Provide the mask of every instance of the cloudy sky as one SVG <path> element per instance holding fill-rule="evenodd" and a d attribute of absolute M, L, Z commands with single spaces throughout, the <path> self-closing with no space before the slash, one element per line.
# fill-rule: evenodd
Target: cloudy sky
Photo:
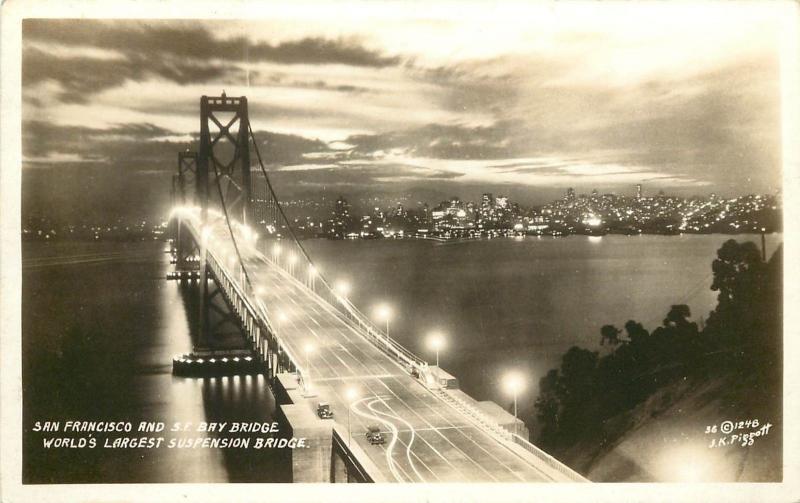
<path fill-rule="evenodd" d="M 178 150 L 197 140 L 200 95 L 247 95 L 251 122 L 282 196 L 404 191 L 473 197 L 482 191 L 511 194 L 525 204 L 542 203 L 569 188 L 632 193 L 634 184 L 683 194 L 771 192 L 780 187 L 780 66 L 778 16 L 764 4 L 667 5 L 659 4 L 546 4 L 451 8 L 412 9 L 407 3 L 366 6 L 357 16 L 338 16 L 331 10 L 249 21 L 26 20 L 23 24 L 23 209 L 39 210 L 45 207 L 90 208 L 102 211 L 143 211 L 164 205 Z"/>

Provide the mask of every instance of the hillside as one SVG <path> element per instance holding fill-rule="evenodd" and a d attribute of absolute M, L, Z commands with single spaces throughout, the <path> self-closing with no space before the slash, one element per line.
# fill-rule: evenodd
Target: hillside
<path fill-rule="evenodd" d="M 597 482 L 656 482 L 679 481 L 728 482 L 740 481 L 755 482 L 780 481 L 782 464 L 781 447 L 782 443 L 781 398 L 779 383 L 760 387 L 756 378 L 732 374 L 700 382 L 682 380 L 665 387 L 629 412 L 610 418 L 603 427 L 610 438 L 625 430 L 614 444 L 606 445 L 585 441 L 562 453 L 563 460 Z M 752 446 L 743 447 L 738 443 L 709 449 L 711 440 L 726 435 L 705 433 L 706 426 L 718 425 L 727 419 L 734 421 L 758 418 L 761 427 L 767 422 L 772 425 L 765 436 L 755 438 Z M 763 393 L 764 388 L 776 389 L 778 393 Z M 740 431 L 757 431 L 762 428 L 751 428 Z"/>

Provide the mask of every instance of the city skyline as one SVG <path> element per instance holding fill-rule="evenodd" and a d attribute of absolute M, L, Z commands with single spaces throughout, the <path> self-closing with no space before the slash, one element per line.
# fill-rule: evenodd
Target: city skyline
<path fill-rule="evenodd" d="M 633 194 L 599 193 L 595 188 L 589 193 L 579 193 L 569 187 L 561 197 L 542 204 L 526 204 L 502 194 L 483 193 L 475 200 L 462 200 L 458 195 L 435 201 L 417 201 L 408 194 L 397 197 L 365 196 L 353 202 L 341 195 L 335 198 L 304 198 L 284 199 L 281 204 L 285 213 L 294 226 L 298 237 L 361 238 L 433 237 L 450 239 L 531 235 L 565 236 L 575 234 L 648 234 L 719 233 L 726 234 L 782 232 L 782 194 L 749 194 L 728 198 L 714 193 L 682 197 L 659 190 L 658 194 L 649 194 L 641 184 L 636 184 Z M 152 219 L 142 215 L 125 218 L 113 215 L 105 218 L 73 221 L 46 214 L 36 215 L 28 214 L 22 224 L 22 237 L 27 240 L 73 239 L 103 239 L 122 240 L 163 239 L 167 222 L 162 218 Z M 264 203 L 263 196 L 256 195 L 253 201 L 256 206 Z"/>
<path fill-rule="evenodd" d="M 622 9 L 557 6 L 557 17 L 536 6 L 515 6 L 525 12 L 516 22 L 511 7 L 487 12 L 466 8 L 460 22 L 441 12 L 397 15 L 389 5 L 366 9 L 378 21 L 367 24 L 350 20 L 332 24 L 321 9 L 318 19 L 283 17 L 270 21 L 235 21 L 220 27 L 208 21 L 164 21 L 30 20 L 23 23 L 23 209 L 45 205 L 71 212 L 125 213 L 169 204 L 163 180 L 174 172 L 176 151 L 195 144 L 198 132 L 194 112 L 198 95 L 246 95 L 252 105 L 251 120 L 276 186 L 288 196 L 320 193 L 354 195 L 376 191 L 453 194 L 466 199 L 487 190 L 541 203 L 570 188 L 607 192 L 642 183 L 686 196 L 699 192 L 736 193 L 741 186 L 767 194 L 780 188 L 779 58 L 775 11 L 767 7 L 649 6 Z M 61 194 L 72 189 L 86 191 L 88 198 L 77 203 Z M 121 195 L 102 201 L 95 193 Z M 503 30 L 484 22 L 488 14 Z"/>

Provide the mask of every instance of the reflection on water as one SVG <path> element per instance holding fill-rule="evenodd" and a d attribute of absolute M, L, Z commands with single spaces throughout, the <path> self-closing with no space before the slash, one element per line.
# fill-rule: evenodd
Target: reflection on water
<path fill-rule="evenodd" d="M 29 483 L 62 482 L 164 482 L 237 481 L 286 482 L 290 478 L 284 452 L 244 450 L 168 449 L 109 451 L 43 450 L 40 435 L 29 431 L 35 420 L 98 419 L 186 421 L 271 421 L 275 405 L 263 377 L 200 379 L 177 378 L 171 375 L 171 355 L 190 351 L 197 335 L 199 308 L 195 287 L 166 281 L 167 257 L 160 243 L 25 243 L 23 250 L 23 362 L 24 480 Z M 531 406 L 539 377 L 558 363 L 559 356 L 573 344 L 599 350 L 599 327 L 610 322 L 620 327 L 629 319 L 641 320 L 649 330 L 659 323 L 671 304 L 688 302 L 696 319 L 706 316 L 715 303 L 715 292 L 710 291 L 712 259 L 727 236 L 608 236 L 598 237 L 534 238 L 446 243 L 419 241 L 309 241 L 304 244 L 331 282 L 346 278 L 352 286 L 352 300 L 369 315 L 377 301 L 393 305 L 392 336 L 424 358 L 433 359 L 424 337 L 434 328 L 447 333 L 447 345 L 441 354 L 442 366 L 459 378 L 464 390 L 479 399 L 491 399 L 506 406 L 511 399 L 500 391 L 499 377 L 511 367 L 524 371 L 529 383 L 519 403 L 522 411 Z M 774 235 L 767 239 L 770 254 L 782 237 Z M 758 241 L 758 237 L 739 236 L 735 239 Z"/>
<path fill-rule="evenodd" d="M 171 375 L 171 356 L 190 351 L 197 335 L 199 307 L 195 288 L 164 280 L 168 262 L 161 243 L 73 243 L 25 244 L 23 251 L 23 399 L 24 443 L 23 472 L 25 483 L 96 482 L 289 482 L 290 475 L 284 452 L 211 449 L 44 450 L 41 445 L 42 434 L 29 431 L 36 420 L 110 420 L 182 422 L 239 421 L 272 421 L 275 405 L 263 376 L 210 379 L 179 378 Z"/>
<path fill-rule="evenodd" d="M 760 241 L 760 236 L 691 235 L 673 236 L 605 236 L 533 237 L 443 243 L 415 240 L 307 241 L 303 244 L 330 281 L 345 280 L 351 285 L 350 299 L 366 314 L 371 316 L 377 303 L 386 302 L 393 307 L 391 335 L 419 355 L 431 362 L 436 356 L 426 343 L 428 334 L 437 329 L 447 334 L 447 343 L 440 355 L 442 367 L 458 377 L 462 388 L 477 399 L 490 399 L 509 406 L 512 398 L 502 391 L 501 377 L 513 367 L 526 375 L 527 385 L 520 406 L 525 407 L 534 400 L 540 376 L 559 364 L 560 357 L 572 344 L 599 351 L 600 327 L 608 323 L 621 327 L 631 318 L 652 329 L 659 325 L 672 304 L 688 303 L 695 320 L 704 319 L 715 305 L 717 293 L 710 290 L 712 279 L 711 264 L 719 247 L 728 239 Z M 782 239 L 780 235 L 767 235 L 767 251 L 772 254 Z"/>

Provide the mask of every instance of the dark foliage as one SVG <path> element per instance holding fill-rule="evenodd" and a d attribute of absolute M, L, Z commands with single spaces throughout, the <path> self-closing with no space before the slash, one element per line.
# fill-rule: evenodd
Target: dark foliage
<path fill-rule="evenodd" d="M 538 442 L 545 448 L 567 447 L 584 439 L 602 436 L 604 421 L 630 410 L 661 387 L 679 378 L 700 377 L 729 370 L 754 373 L 781 368 L 781 343 L 782 251 L 780 247 L 768 263 L 762 261 L 758 248 L 753 243 L 728 240 L 718 251 L 712 267 L 714 277 L 711 289 L 719 292 L 717 307 L 710 314 L 706 327 L 701 331 L 691 319 L 691 311 L 688 305 L 672 305 L 660 326 L 649 332 L 640 323 L 630 320 L 624 325 L 625 337 L 621 337 L 622 331 L 611 325 L 601 327 L 601 345 L 608 343 L 614 350 L 601 358 L 598 352 L 573 347 L 564 354 L 560 368 L 551 370 L 540 380 L 540 393 L 534 407 L 539 426 Z"/>

